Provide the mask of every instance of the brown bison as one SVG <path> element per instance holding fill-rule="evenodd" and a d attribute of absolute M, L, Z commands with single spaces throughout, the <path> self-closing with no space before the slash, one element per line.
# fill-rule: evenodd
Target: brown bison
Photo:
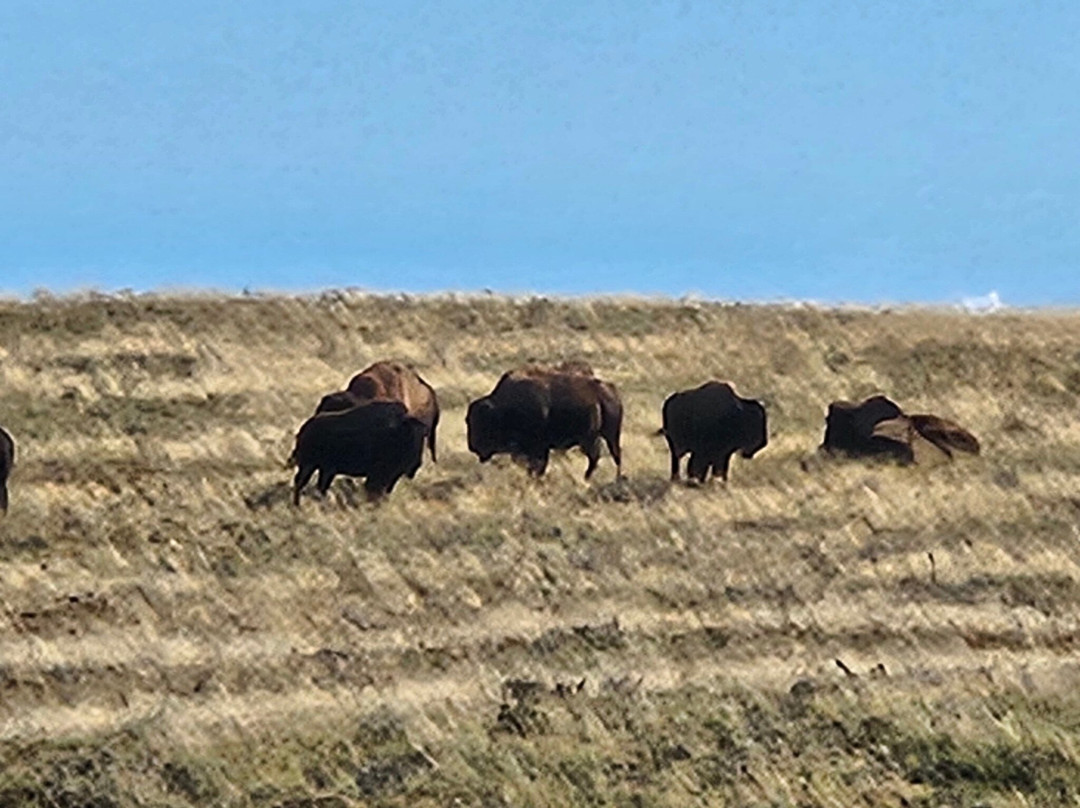
<path fill-rule="evenodd" d="M 371 401 L 342 411 L 318 413 L 303 424 L 297 434 L 292 459 L 298 469 L 294 480 L 293 503 L 299 505 L 300 494 L 315 472 L 319 472 L 317 487 L 320 493 L 325 494 L 336 474 L 365 478 L 365 489 L 370 501 L 390 493 L 401 476 L 413 477 L 420 466 L 427 426 L 420 419 L 410 416 L 404 404 L 398 401 Z"/>
<path fill-rule="evenodd" d="M 977 438 L 954 422 L 929 414 L 914 414 L 907 416 L 913 428 L 919 435 L 928 440 L 944 452 L 948 457 L 952 457 L 952 450 L 956 449 L 973 454 L 980 454 L 981 447 Z"/>
<path fill-rule="evenodd" d="M 919 462 L 947 460 L 953 458 L 953 450 L 959 450 L 973 454 L 979 454 L 981 448 L 977 439 L 971 434 L 955 423 L 934 415 L 919 414 L 903 416 L 879 422 L 874 428 L 873 439 L 893 441 L 901 447 L 895 454 L 904 462 Z"/>
<path fill-rule="evenodd" d="M 859 404 L 843 401 L 830 404 L 827 417 L 825 437 L 821 448 L 829 452 L 838 452 L 853 456 L 882 456 L 891 457 L 905 464 L 918 460 L 916 450 L 929 446 L 935 447 L 947 458 L 952 458 L 954 449 L 975 454 L 980 452 L 979 442 L 972 434 L 953 422 L 930 414 L 905 414 L 896 403 L 878 394 Z"/>
<path fill-rule="evenodd" d="M 0 427 L 0 511 L 6 513 L 8 509 L 8 496 L 7 481 L 14 465 L 15 453 L 15 444 L 10 434 Z"/>
<path fill-rule="evenodd" d="M 358 404 L 377 400 L 398 401 L 404 404 L 409 414 L 425 424 L 425 434 L 432 461 L 436 461 L 436 429 L 439 418 L 439 408 L 436 394 L 433 388 L 410 367 L 396 362 L 379 361 L 373 364 L 353 377 L 344 391 L 335 392 L 323 397 L 316 409 L 316 413 L 343 411 Z"/>
<path fill-rule="evenodd" d="M 539 477 L 545 473 L 551 450 L 563 450 L 576 446 L 580 447 L 589 459 L 584 479 L 590 479 L 598 464 L 601 437 L 607 445 L 621 478 L 621 456 L 620 439 L 623 409 L 617 390 L 613 385 L 581 372 L 569 372 L 537 366 L 530 366 L 503 374 L 490 394 L 471 403 L 466 418 L 469 449 L 484 463 L 500 452 L 525 458 L 530 475 Z"/>
<path fill-rule="evenodd" d="M 666 399 L 663 406 L 663 426 L 660 432 L 666 439 L 671 453 L 671 480 L 679 480 L 681 457 L 690 452 L 687 470 L 688 477 L 703 483 L 711 468 L 713 475 L 727 480 L 731 456 L 737 451 L 747 460 L 767 445 L 767 421 L 765 409 L 759 401 L 739 397 L 729 383 L 710 381 L 694 389 L 675 393 Z"/>

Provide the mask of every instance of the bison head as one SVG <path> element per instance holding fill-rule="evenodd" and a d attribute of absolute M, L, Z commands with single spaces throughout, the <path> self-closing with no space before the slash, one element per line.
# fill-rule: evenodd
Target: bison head
<path fill-rule="evenodd" d="M 320 401 L 315 411 L 318 414 L 326 412 L 338 412 L 350 409 L 359 403 L 357 399 L 348 391 L 339 391 L 324 396 Z"/>
<path fill-rule="evenodd" d="M 421 466 L 423 449 L 427 431 L 426 423 L 414 417 L 405 417 L 400 428 L 403 451 L 402 457 L 404 473 L 409 479 L 413 478 Z"/>
<path fill-rule="evenodd" d="M 767 445 L 767 421 L 766 412 L 762 404 L 755 400 L 745 400 L 742 405 L 743 413 L 743 444 L 740 451 L 741 456 L 748 460 Z"/>
<path fill-rule="evenodd" d="M 479 458 L 480 462 L 487 462 L 494 454 L 505 450 L 500 439 L 499 421 L 495 406 L 488 396 L 472 402 L 468 407 L 466 419 L 468 449 Z"/>
<path fill-rule="evenodd" d="M 844 401 L 834 402 L 828 408 L 825 433 L 822 448 L 830 451 L 837 450 L 849 453 L 860 453 L 866 451 L 871 440 L 875 426 L 882 421 L 903 417 L 903 413 L 900 407 L 883 395 L 875 395 L 858 404 Z"/>

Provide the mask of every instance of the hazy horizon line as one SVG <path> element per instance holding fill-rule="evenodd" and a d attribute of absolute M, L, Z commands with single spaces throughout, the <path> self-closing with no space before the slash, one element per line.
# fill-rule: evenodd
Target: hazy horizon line
<path fill-rule="evenodd" d="M 123 300 L 144 298 L 309 299 L 333 297 L 474 300 L 500 299 L 524 302 L 547 299 L 559 302 L 603 302 L 636 301 L 659 304 L 774 307 L 778 306 L 826 309 L 886 310 L 898 309 L 945 309 L 977 314 L 1032 311 L 1071 311 L 1080 309 L 1080 303 L 1013 305 L 1002 300 L 996 291 L 946 300 L 884 299 L 876 300 L 804 298 L 785 296 L 744 298 L 713 295 L 695 291 L 682 293 L 629 291 L 559 292 L 528 290 L 462 289 L 415 290 L 380 288 L 356 285 L 303 288 L 263 288 L 169 284 L 145 289 L 126 287 L 107 289 L 91 286 L 56 289 L 41 287 L 25 292 L 0 289 L 0 302 L 26 304 L 54 301 L 63 303 L 99 300 Z"/>

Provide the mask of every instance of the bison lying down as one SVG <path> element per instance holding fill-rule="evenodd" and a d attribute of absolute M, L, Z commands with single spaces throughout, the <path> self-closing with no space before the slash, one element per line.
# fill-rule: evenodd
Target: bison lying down
<path fill-rule="evenodd" d="M 898 441 L 883 435 L 875 435 L 875 428 L 879 423 L 902 417 L 903 413 L 897 404 L 884 396 L 876 395 L 860 403 L 837 401 L 829 405 L 824 439 L 821 448 L 830 453 L 841 453 L 853 456 L 869 456 L 876 455 L 891 456 L 905 462 L 910 461 L 910 448 Z"/>
<path fill-rule="evenodd" d="M 9 433 L 0 427 L 0 511 L 6 513 L 8 508 L 8 496 L 7 481 L 14 464 L 15 452 L 15 444 Z"/>
<path fill-rule="evenodd" d="M 324 495 L 337 474 L 366 478 L 364 486 L 370 501 L 391 492 L 402 475 L 413 477 L 420 466 L 426 428 L 424 422 L 409 415 L 404 404 L 396 401 L 376 401 L 355 406 L 345 411 L 318 413 L 303 424 L 298 432 L 292 459 L 298 469 L 294 480 L 293 503 L 299 505 L 300 494 L 315 472 L 320 472 L 316 487 Z"/>
<path fill-rule="evenodd" d="M 427 442 L 432 459 L 436 461 L 436 429 L 439 418 L 439 408 L 435 390 L 411 368 L 396 362 L 379 361 L 373 364 L 353 377 L 345 390 L 325 395 L 317 407 L 316 413 L 343 411 L 359 404 L 377 400 L 388 401 L 398 401 L 405 405 L 408 414 L 424 423 Z"/>
<path fill-rule="evenodd" d="M 840 453 L 852 456 L 880 456 L 891 457 L 905 464 L 915 462 L 918 447 L 931 447 L 947 458 L 952 458 L 954 449 L 978 455 L 981 445 L 973 435 L 954 422 L 929 414 L 905 414 L 894 402 L 878 394 L 858 404 L 845 401 L 832 402 L 828 410 L 825 435 L 821 448 L 830 453 Z"/>
<path fill-rule="evenodd" d="M 682 455 L 690 453 L 687 471 L 688 477 L 703 483 L 711 470 L 713 475 L 727 479 L 731 456 L 737 451 L 745 458 L 750 459 L 767 444 L 767 422 L 765 410 L 759 401 L 739 397 L 729 383 L 710 381 L 694 389 L 675 393 L 663 403 L 663 427 L 660 431 L 666 438 L 671 456 L 671 480 L 678 480 Z"/>
<path fill-rule="evenodd" d="M 529 366 L 503 374 L 491 394 L 470 403 L 466 418 L 469 449 L 484 463 L 496 454 L 507 453 L 525 459 L 530 474 L 538 477 L 544 475 L 551 450 L 562 450 L 579 446 L 589 459 L 584 479 L 589 479 L 596 469 L 600 454 L 600 438 L 606 443 L 621 476 L 620 439 L 623 411 L 616 387 L 592 376 L 588 367 L 548 368 Z"/>

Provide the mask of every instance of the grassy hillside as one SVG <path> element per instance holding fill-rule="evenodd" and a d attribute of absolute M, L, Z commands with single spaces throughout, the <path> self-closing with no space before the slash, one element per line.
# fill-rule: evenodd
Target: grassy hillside
<path fill-rule="evenodd" d="M 415 298 L 331 294 L 316 298 L 96 298 L 0 304 L 0 419 L 20 444 L 10 513 L 0 527 L 0 806 L 322 806 L 1047 805 L 1080 801 L 1080 416 L 1080 315 L 1032 313 L 977 317 L 946 311 L 867 312 L 665 302 Z M 443 408 L 437 466 L 428 463 L 379 507 L 364 504 L 361 489 L 339 478 L 327 500 L 288 506 L 291 437 L 322 395 L 379 358 L 408 360 L 437 388 Z M 464 411 L 469 399 L 488 392 L 502 371 L 528 360 L 584 359 L 623 392 L 625 481 L 618 484 L 606 453 L 591 485 L 580 452 L 557 457 L 539 482 L 504 457 L 482 466 L 465 450 Z M 768 405 L 771 444 L 750 463 L 735 459 L 729 486 L 669 487 L 665 443 L 654 435 L 665 395 L 715 376 Z M 984 455 L 930 468 L 812 460 L 828 401 L 882 391 L 911 411 L 930 411 L 961 422 L 982 440 Z"/>

